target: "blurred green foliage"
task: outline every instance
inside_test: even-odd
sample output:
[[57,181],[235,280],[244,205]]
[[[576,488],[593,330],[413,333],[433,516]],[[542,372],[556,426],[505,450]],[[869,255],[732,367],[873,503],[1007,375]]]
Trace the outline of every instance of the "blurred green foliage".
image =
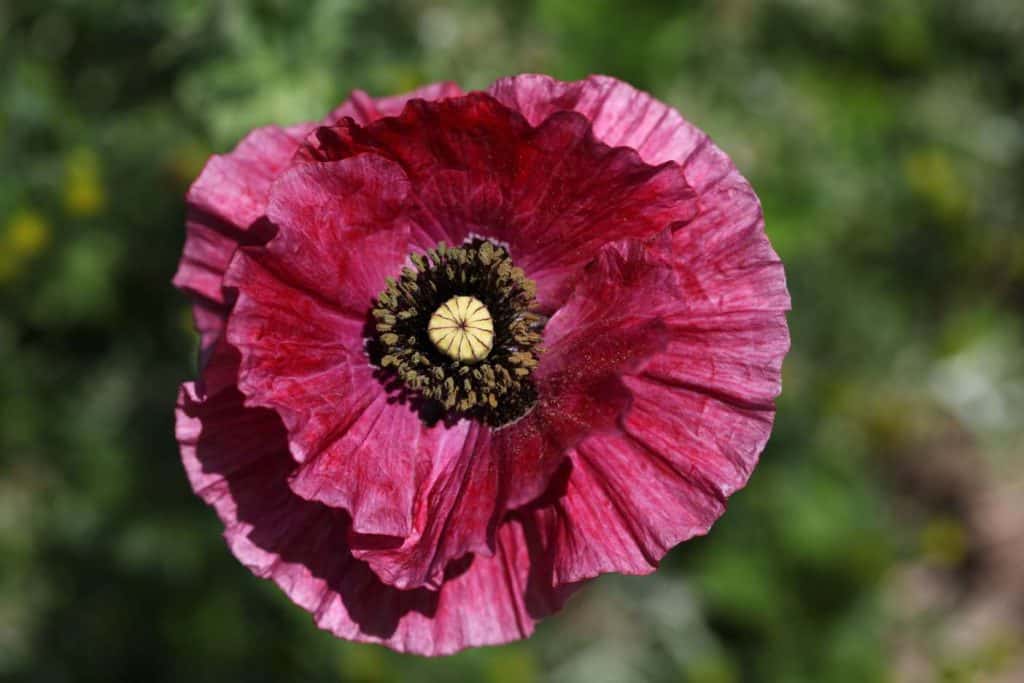
[[[690,3],[649,0],[517,0],[502,2],[385,0],[221,1],[10,0],[0,5],[0,646],[0,679],[13,681],[222,680],[397,681],[771,681],[1002,680],[1022,662],[1021,623],[1010,621],[955,648],[942,645],[963,600],[979,600],[979,571],[993,571],[983,537],[1004,518],[979,516],[973,502],[1020,476],[1024,403],[1024,5],[1014,0],[728,0]],[[318,118],[358,86],[380,96],[443,78],[480,88],[499,76],[526,70],[571,80],[596,71],[621,77],[673,104],[728,151],[762,196],[770,235],[786,265],[793,297],[792,336],[776,430],[755,476],[710,535],[674,550],[654,578],[602,578],[527,642],[430,661],[332,639],[267,583],[250,576],[224,548],[214,514],[189,492],[171,434],[176,384],[194,374],[195,341],[185,300],[168,286],[183,239],[183,193],[209,154],[228,149],[251,127]],[[959,600],[900,589],[918,570]]]

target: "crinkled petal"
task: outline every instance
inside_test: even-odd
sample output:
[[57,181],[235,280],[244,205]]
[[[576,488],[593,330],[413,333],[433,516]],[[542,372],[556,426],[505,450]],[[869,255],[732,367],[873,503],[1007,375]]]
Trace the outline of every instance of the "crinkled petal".
[[[179,407],[178,434],[186,469],[197,493],[218,510],[232,551],[258,575],[272,578],[323,627],[340,636],[431,655],[525,636],[536,618],[555,610],[578,582],[604,572],[647,573],[674,544],[707,530],[724,510],[726,498],[747,481],[771,430],[783,356],[790,345],[784,315],[790,304],[782,267],[767,238],[758,198],[725,154],[674,110],[628,85],[604,76],[569,84],[531,75],[500,80],[485,94],[463,97],[452,83],[376,101],[357,91],[292,155],[305,130],[263,129],[229,155],[212,160],[189,194],[189,238],[175,284],[192,294],[203,344],[201,387],[186,386]],[[472,234],[502,241],[537,285],[543,312],[549,315],[537,380],[539,404],[519,422],[496,431],[464,419],[429,425],[384,385],[363,350],[371,301],[405,262],[409,250],[462,241]],[[218,343],[231,307],[228,343]]]
[[[229,153],[212,156],[187,193],[186,243],[172,284],[193,296],[195,324],[201,335],[201,348],[204,353],[212,347],[223,330],[228,309],[221,289],[226,268],[235,250],[241,245],[263,244],[273,235],[260,220],[264,213],[272,184],[281,173],[290,166],[297,148],[316,123],[303,123],[286,128],[268,126],[252,131]],[[333,124],[346,115],[363,125],[381,117],[397,115],[410,99],[440,99],[462,95],[461,89],[451,81],[427,85],[405,94],[374,99],[361,91],[354,91],[352,96],[325,118],[324,123]]]
[[464,93],[455,82],[439,82],[426,85],[407,93],[375,99],[362,90],[354,90],[348,99],[331,112],[324,121],[328,125],[335,124],[346,116],[363,126],[383,117],[399,115],[409,101],[415,99],[431,101],[457,97]]
[[646,448],[628,435],[615,433],[586,439],[571,454],[572,468],[564,494],[553,503],[532,512],[535,523],[545,527],[554,566],[555,585],[569,584],[604,573],[645,574],[656,570],[659,561],[671,547],[695,535],[704,534],[725,509],[725,500],[700,477]]
[[672,164],[652,167],[642,163],[634,151],[609,147],[598,141],[584,118],[570,113],[560,113],[548,118],[537,128],[528,148],[520,157],[521,171],[516,179],[516,208],[515,219],[505,236],[519,265],[536,281],[541,305],[550,307],[565,301],[573,287],[580,268],[596,257],[603,245],[620,240],[649,238],[671,226],[689,221],[698,210],[694,193]]
[[225,271],[232,255],[239,245],[264,243],[271,234],[261,222],[272,183],[289,164],[298,146],[312,128],[312,124],[301,124],[290,128],[269,126],[252,131],[230,153],[212,156],[187,193],[186,243],[172,284],[193,296],[196,323],[201,333],[202,350],[209,349],[223,329],[227,301],[221,289]]
[[196,493],[215,509],[225,525],[225,538],[233,554],[257,576],[272,579],[295,602],[312,613],[318,626],[346,639],[380,643],[399,651],[428,655],[448,654],[467,647],[503,643],[530,635],[535,621],[559,609],[576,586],[552,587],[551,560],[543,555],[543,531],[530,520],[510,520],[497,531],[494,556],[469,558],[450,569],[439,589],[402,591],[381,583],[367,565],[353,558],[347,548],[348,516],[341,511],[295,496],[285,481],[296,464],[289,455],[285,430],[272,410],[245,407],[243,395],[231,389],[203,399],[190,384],[183,385],[177,409],[177,433],[183,462]]
[[360,388],[354,383],[348,390],[352,392],[365,391],[368,395],[354,419],[333,425],[331,416],[326,416],[321,426],[325,429],[335,428],[296,470],[289,482],[294,492],[305,498],[348,510],[353,518],[353,532],[360,535],[404,538],[415,532],[417,493],[425,487],[436,460],[453,451],[458,453],[466,436],[463,428],[427,427],[409,407],[397,404],[383,391]]
[[[262,262],[290,287],[323,301],[326,306],[364,322],[375,298],[386,287],[386,278],[395,275],[406,261],[409,249],[408,225],[403,213],[410,186],[399,166],[380,157],[362,156],[338,162],[299,166],[282,175],[275,184],[266,209],[268,221],[277,229],[277,235],[259,255]],[[244,294],[245,282],[232,283],[233,274],[229,274],[227,284],[237,286]]]
[[199,368],[205,367],[218,341],[222,338],[227,316],[231,306],[226,303],[215,303],[203,297],[192,296],[192,304],[193,322],[200,339],[199,352]]
[[683,294],[679,307],[680,313],[698,317],[734,314],[757,325],[751,318],[752,313],[760,312],[765,320],[784,321],[779,314],[791,309],[783,265],[766,237],[761,205],[752,189],[727,160],[718,159],[732,168],[725,176],[702,192],[701,212],[691,222],[673,233],[674,250],[677,256],[675,268]]
[[507,478],[501,452],[490,446],[491,430],[474,422],[462,420],[455,427],[462,443],[461,448],[450,448],[442,461],[436,462],[431,480],[417,499],[415,530],[398,546],[375,545],[360,539],[353,539],[354,555],[366,561],[385,582],[400,588],[424,586],[435,588],[441,584],[448,564],[471,553],[479,557],[491,556],[494,551],[494,532],[504,511],[502,484]]
[[297,167],[279,178],[266,211],[279,233],[265,248],[238,251],[225,281],[239,291],[228,325],[228,341],[242,353],[238,385],[251,404],[276,409],[288,429],[291,451],[302,466],[294,476],[295,491],[307,498],[350,511],[356,532],[404,537],[411,532],[414,494],[430,472],[434,460],[451,440],[443,425],[428,429],[406,405],[393,405],[363,347],[369,309],[384,280],[402,267],[408,251],[408,232],[397,219],[405,193],[403,177],[396,165],[378,157],[365,156],[338,162]]
[[664,348],[668,337],[658,314],[665,302],[671,302],[677,294],[670,262],[665,252],[670,248],[666,233],[649,241],[625,240],[605,245],[596,258],[583,271],[571,297],[547,324],[544,338],[545,350],[534,376],[540,398],[533,410],[518,422],[494,435],[509,468],[516,470],[507,482],[509,507],[524,505],[542,494],[573,446],[588,435],[617,429],[617,421],[629,406],[630,398],[621,376],[638,368]]
[[239,252],[231,265],[230,282],[238,283],[240,296],[229,321],[227,340],[242,353],[238,384],[252,404],[277,409],[292,435],[292,449],[297,460],[305,461],[318,452],[324,443],[342,427],[354,422],[383,389],[373,377],[373,371],[362,348],[363,323],[346,314],[338,306],[296,288],[281,279],[267,264],[265,253]]
[[464,448],[470,422],[426,424],[415,410],[388,393],[364,350],[363,335],[372,301],[388,277],[399,271],[408,253],[408,230],[403,227],[404,177],[396,164],[374,155],[363,155],[336,162],[306,165],[287,172],[275,186],[267,215],[280,231],[264,249],[239,252],[226,280],[239,290],[227,335],[242,354],[238,385],[252,404],[276,409],[288,429],[292,454],[301,463],[290,479],[293,491],[305,498],[349,511],[353,519],[353,544],[366,551],[365,557],[384,580],[401,587],[438,584],[449,561],[471,552],[492,552],[495,523],[498,513],[497,470],[489,451]]
[[[476,525],[464,509],[454,516],[451,509],[459,500],[475,503],[480,497],[491,517],[497,500],[493,475],[488,492],[479,495],[473,476],[489,471],[463,455],[468,423],[427,426],[410,406],[398,403],[384,389],[364,350],[363,334],[373,298],[404,263],[408,252],[408,231],[400,220],[407,184],[398,166],[378,156],[366,155],[341,161],[299,167],[285,174],[276,185],[267,212],[279,235],[264,249],[239,252],[226,281],[238,288],[238,298],[229,326],[229,340],[242,352],[239,386],[253,405],[275,408],[288,428],[291,451],[301,463],[289,480],[294,493],[351,513],[354,543],[369,546],[368,558],[384,579],[403,587],[438,584],[448,561],[475,550],[488,551],[490,519]],[[393,542],[376,537],[398,538],[400,549]]]
[[544,310],[553,311],[567,298],[576,272],[594,257],[604,243],[627,238],[645,238],[692,219],[698,211],[695,193],[674,165],[649,166],[634,151],[624,148],[612,148],[595,138],[587,118],[573,112],[558,112],[532,127],[523,117],[482,93],[436,102],[412,101],[398,117],[382,119],[366,127],[347,123],[331,128],[321,128],[311,135],[304,153],[309,159],[322,161],[366,153],[380,154],[401,164],[412,184],[410,217],[417,226],[412,238],[424,250],[441,240],[457,245],[474,233],[508,244],[513,259],[538,283],[538,298]]
[[645,370],[646,375],[664,384],[727,401],[737,406],[769,409],[781,390],[781,365],[790,343],[784,314],[780,312],[770,313],[755,310],[728,312],[698,316],[687,311],[665,315],[664,320],[669,332],[669,341],[664,351],[651,360]]
[[646,163],[657,165],[669,161],[681,164],[708,143],[707,135],[684,119],[677,111],[627,83],[611,77],[596,75],[576,82],[565,82],[540,74],[523,74],[497,80],[486,90],[504,105],[521,113],[535,127],[557,112],[576,111],[592,122],[595,136],[607,145],[627,147],[636,150]]
[[708,310],[722,305],[722,296],[746,297],[745,307],[773,312],[788,310],[789,302],[782,266],[766,237],[760,204],[755,194],[727,156],[704,133],[683,118],[676,110],[626,83],[607,76],[593,76],[577,82],[563,82],[540,74],[526,74],[497,80],[488,90],[497,100],[521,113],[534,126],[561,112],[574,111],[590,120],[595,137],[607,145],[630,147],[648,164],[674,163],[680,165],[687,182],[699,194],[699,210],[693,219],[674,225],[680,275],[687,299],[694,306],[704,301]]
[[200,358],[201,375],[196,385],[202,395],[212,395],[236,386],[240,356],[238,350],[228,344],[224,336],[220,335]]
[[770,434],[774,415],[772,382],[764,383],[762,400],[745,403],[725,395],[711,396],[703,389],[677,384],[662,375],[671,364],[663,359],[664,365],[648,366],[644,375],[623,378],[633,400],[619,432],[588,437],[571,453],[572,469],[563,495],[550,505],[533,512],[535,521],[547,529],[556,584],[577,582],[607,572],[642,574],[653,572],[669,548],[696,535],[704,534],[724,511],[727,497],[746,483]]
[[[488,92],[536,126],[568,110],[585,116],[592,124],[594,135],[605,144],[634,148],[647,164],[675,163],[698,196],[698,211],[689,219],[671,224],[672,264],[678,296],[663,306],[658,317],[667,340],[665,346],[650,356],[637,376],[622,376],[621,383],[631,403],[614,431],[590,437],[575,449],[565,495],[547,514],[563,542],[554,544],[557,580],[573,581],[607,571],[650,572],[669,546],[704,531],[724,509],[724,499],[745,483],[770,433],[783,358],[790,345],[784,314],[790,304],[782,265],[765,236],[762,212],[756,195],[726,155],[704,134],[670,107],[618,80],[600,75],[569,84],[536,74],[498,80]],[[666,490],[652,493],[635,479],[638,471],[655,472],[651,463],[658,463],[664,474],[650,480]],[[559,335],[557,316],[549,325],[546,335]],[[659,515],[659,510],[672,510],[677,521]],[[583,298],[597,303],[606,293]],[[588,457],[600,449],[605,460]]]
[[[783,313],[753,309],[731,310],[723,304],[721,313],[697,315],[679,295],[658,298],[657,292],[666,288],[666,270],[674,275],[677,249],[667,251],[667,268],[644,271],[641,260],[622,260],[615,272],[645,276],[647,296],[637,296],[633,302],[647,302],[656,313],[665,344],[646,356],[643,366],[636,366],[619,375],[617,389],[628,397],[628,405],[611,430],[590,431],[571,453],[572,467],[564,493],[549,506],[536,512],[538,524],[547,525],[557,582],[575,582],[606,572],[649,573],[672,546],[707,530],[724,511],[726,498],[746,483],[769,437],[775,413],[774,401],[780,390],[781,361],[790,343]],[[613,287],[601,290],[601,279],[583,280],[569,304],[579,300],[582,312],[620,308]],[[585,327],[590,316],[582,313],[564,328]],[[554,336],[563,330],[552,318]]]
[[[226,281],[239,290],[227,337],[243,354],[238,385],[252,404],[277,409],[288,429],[292,452],[301,464],[290,481],[294,491],[305,498],[348,510],[353,517],[354,545],[383,580],[402,588],[438,584],[448,563],[468,553],[490,554],[497,521],[505,509],[530,501],[541,494],[569,448],[588,431],[614,422],[629,398],[616,380],[617,374],[664,344],[651,314],[620,314],[637,308],[636,296],[648,305],[656,287],[618,261],[642,258],[643,247],[628,247],[624,256],[612,248],[583,281],[602,280],[601,284],[579,286],[580,295],[555,316],[550,349],[536,376],[542,388],[539,407],[520,423],[495,435],[493,447],[481,438],[465,449],[466,426],[425,425],[408,406],[394,404],[366,359],[361,334],[371,302],[387,276],[397,273],[407,250],[404,210],[409,187],[398,165],[377,155],[363,154],[338,161],[299,166],[283,175],[274,188],[266,214],[279,233],[264,249],[239,251]],[[597,301],[621,301],[619,307],[592,306]]]

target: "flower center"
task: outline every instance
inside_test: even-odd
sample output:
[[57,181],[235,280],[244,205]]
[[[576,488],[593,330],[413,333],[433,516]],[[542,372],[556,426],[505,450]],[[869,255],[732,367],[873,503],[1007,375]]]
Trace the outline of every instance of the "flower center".
[[369,345],[370,358],[382,368],[387,369],[410,390],[450,411],[454,411],[494,426],[502,426],[526,414],[537,399],[531,376],[539,361],[542,320],[535,312],[535,283],[513,264],[504,248],[486,239],[472,239],[458,248],[449,248],[443,243],[425,253],[409,255],[416,269],[405,267],[398,278],[389,278],[372,311],[377,336]]
[[473,365],[486,358],[492,348],[494,335],[493,320],[485,305],[476,298],[469,296],[456,296],[443,303],[431,316],[428,326],[428,336],[438,350],[454,360]]

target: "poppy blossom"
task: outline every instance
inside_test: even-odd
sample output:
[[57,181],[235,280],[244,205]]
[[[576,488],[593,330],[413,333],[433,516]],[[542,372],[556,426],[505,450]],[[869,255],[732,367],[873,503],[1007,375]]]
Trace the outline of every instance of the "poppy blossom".
[[745,484],[770,434],[788,335],[784,314],[790,305],[782,266],[767,239],[758,198],[725,154],[674,110],[623,82],[601,76],[567,84],[538,74],[501,79],[485,91],[464,94],[453,84],[436,84],[402,96],[375,100],[358,92],[320,123],[255,130],[228,154],[213,157],[188,192],[187,240],[174,284],[191,295],[202,347],[200,379],[181,388],[177,409],[177,435],[186,472],[196,493],[218,511],[231,552],[255,574],[273,580],[322,627],[341,637],[431,656],[521,638],[587,580],[606,572],[649,574],[672,546],[709,530],[733,492]]

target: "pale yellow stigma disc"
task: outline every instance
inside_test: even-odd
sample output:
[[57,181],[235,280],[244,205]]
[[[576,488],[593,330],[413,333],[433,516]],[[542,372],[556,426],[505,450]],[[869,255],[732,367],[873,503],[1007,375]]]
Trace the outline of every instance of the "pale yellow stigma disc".
[[438,350],[454,360],[469,364],[477,363],[487,357],[493,346],[494,334],[493,320],[486,306],[476,298],[469,296],[455,296],[438,307],[431,317],[428,326],[428,336]]

